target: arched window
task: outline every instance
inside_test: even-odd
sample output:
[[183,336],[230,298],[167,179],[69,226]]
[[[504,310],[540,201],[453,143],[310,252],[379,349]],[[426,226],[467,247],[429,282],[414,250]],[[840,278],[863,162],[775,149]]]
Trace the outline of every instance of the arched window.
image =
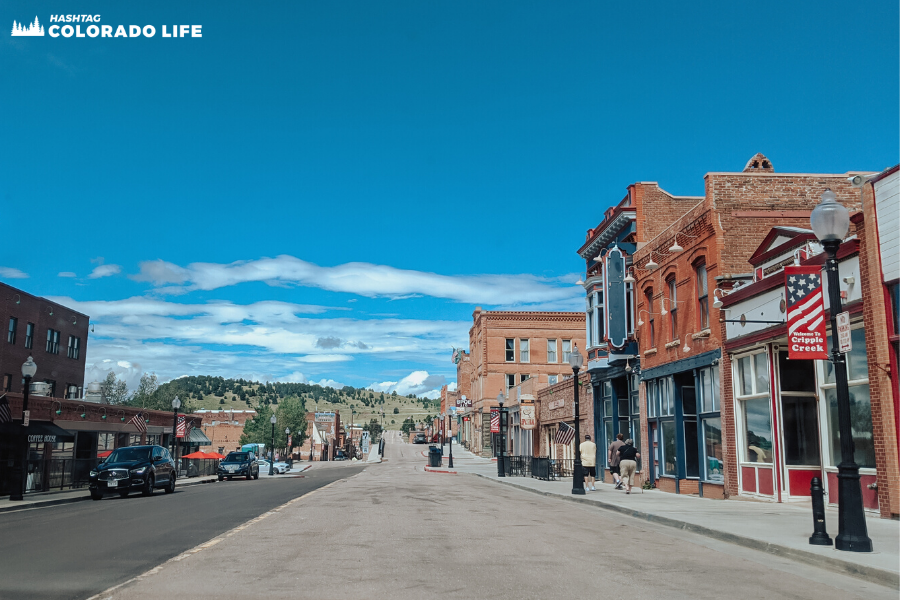
[[700,262],[695,266],[695,270],[697,283],[697,295],[699,307],[698,314],[700,331],[709,328],[709,316],[708,287],[707,282],[708,276],[705,262]]
[[666,286],[668,291],[669,309],[669,316],[671,340],[679,339],[677,328],[677,303],[676,280],[674,274],[666,280]]
[[645,291],[647,305],[649,332],[649,347],[653,349],[656,345],[655,340],[654,309],[653,302],[653,292],[652,288],[648,288]]

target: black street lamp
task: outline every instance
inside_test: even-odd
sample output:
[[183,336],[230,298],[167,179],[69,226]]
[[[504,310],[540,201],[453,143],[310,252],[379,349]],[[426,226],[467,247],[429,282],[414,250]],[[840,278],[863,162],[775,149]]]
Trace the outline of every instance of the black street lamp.
[[285,431],[286,437],[286,452],[289,458],[291,455],[291,448],[289,443],[288,442],[290,434],[290,428],[286,427]]
[[271,440],[272,440],[269,459],[269,475],[274,477],[274,455],[275,433],[275,426],[277,419],[274,413],[270,419],[272,427]]
[[173,417],[172,442],[172,457],[173,461],[177,461],[177,416],[178,410],[181,406],[181,402],[177,395],[172,399]]
[[449,414],[447,415],[448,423],[448,427],[449,449],[449,459],[448,468],[454,468],[453,462],[452,449],[453,438],[452,433],[452,426],[451,415]]
[[507,443],[506,438],[508,421],[507,420],[507,413],[504,404],[505,398],[503,392],[498,394],[497,400],[499,407],[498,411],[500,432],[498,433],[497,440],[499,449],[498,458],[498,477],[506,477],[506,447]]
[[842,460],[838,467],[839,532],[835,539],[835,549],[858,552],[872,552],[872,540],[868,537],[861,492],[859,468],[854,459],[854,443],[852,437],[848,379],[845,355],[839,350],[837,315],[843,311],[840,289],[838,263],[836,255],[842,241],[849,231],[849,211],[836,201],[836,196],[829,188],[822,193],[822,202],[815,207],[810,216],[811,227],[822,244],[827,254],[825,265],[828,284],[831,324],[832,348],[832,363],[835,377],[841,453]]
[[25,489],[27,468],[27,460],[29,447],[28,438],[28,431],[30,424],[30,415],[28,409],[28,404],[31,381],[36,372],[37,367],[30,355],[20,369],[24,378],[22,415],[24,428],[22,436],[23,444],[20,458],[19,465],[14,471],[13,475],[14,486],[11,490],[9,499],[12,501],[22,501]]
[[574,378],[573,382],[575,443],[575,458],[573,468],[573,483],[572,494],[577,495],[585,495],[584,482],[584,476],[581,459],[580,446],[580,418],[579,395],[579,382],[578,375],[580,370],[583,365],[583,358],[575,344],[569,358],[569,363],[573,370]]

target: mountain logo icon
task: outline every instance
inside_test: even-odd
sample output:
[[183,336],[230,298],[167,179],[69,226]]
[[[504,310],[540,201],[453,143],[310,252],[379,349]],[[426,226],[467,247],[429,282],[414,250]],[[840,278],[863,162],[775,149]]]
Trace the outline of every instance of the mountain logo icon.
[[11,36],[45,36],[44,26],[40,25],[37,15],[33,22],[26,27],[25,25],[17,23],[15,20],[12,28]]

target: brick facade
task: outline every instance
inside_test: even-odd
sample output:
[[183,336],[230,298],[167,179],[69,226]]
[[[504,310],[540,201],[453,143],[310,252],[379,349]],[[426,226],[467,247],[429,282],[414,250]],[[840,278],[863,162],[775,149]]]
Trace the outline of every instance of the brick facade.
[[[563,456],[562,448],[558,446],[551,448],[553,444],[551,434],[559,423],[563,421],[574,426],[574,379],[569,372],[569,378],[558,383],[538,390],[536,401],[537,406],[539,438],[536,442],[538,456]],[[595,438],[594,409],[594,401],[590,374],[583,371],[579,375],[579,396],[580,432],[581,440],[573,440],[573,445],[569,452],[574,452],[574,444],[584,440],[585,434]]]

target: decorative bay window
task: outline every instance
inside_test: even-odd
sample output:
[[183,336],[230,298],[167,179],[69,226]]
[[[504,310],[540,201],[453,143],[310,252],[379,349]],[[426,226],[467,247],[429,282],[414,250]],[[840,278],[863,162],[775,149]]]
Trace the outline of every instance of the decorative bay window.
[[587,347],[595,347],[603,344],[606,332],[605,325],[604,294],[602,290],[597,290],[588,294],[586,301],[586,325]]

